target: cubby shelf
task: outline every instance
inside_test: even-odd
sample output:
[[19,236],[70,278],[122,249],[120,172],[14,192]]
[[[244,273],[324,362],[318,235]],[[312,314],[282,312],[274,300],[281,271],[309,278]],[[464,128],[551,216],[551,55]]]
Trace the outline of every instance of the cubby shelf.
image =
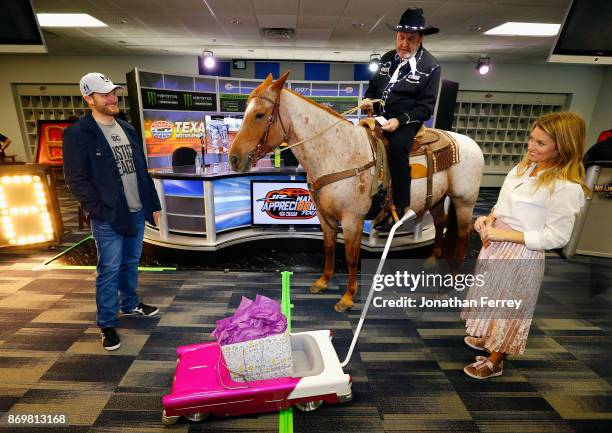
[[521,160],[526,149],[531,126],[534,120],[543,114],[565,110],[568,105],[569,95],[565,94],[545,94],[525,93],[469,91],[465,90],[458,92],[457,100],[454,112],[453,127],[454,131],[468,136],[475,140],[483,151],[485,162],[485,174],[495,174],[506,173]]
[[[25,133],[24,137],[29,145],[31,154],[34,155],[37,141],[37,129],[36,124],[37,120],[67,120],[72,116],[81,117],[91,111],[80,94],[78,83],[61,85],[49,84],[19,84],[15,85],[15,93],[18,103],[18,109],[21,117],[22,129]],[[129,103],[126,86],[119,97],[119,109],[126,113],[127,118],[130,119]]]

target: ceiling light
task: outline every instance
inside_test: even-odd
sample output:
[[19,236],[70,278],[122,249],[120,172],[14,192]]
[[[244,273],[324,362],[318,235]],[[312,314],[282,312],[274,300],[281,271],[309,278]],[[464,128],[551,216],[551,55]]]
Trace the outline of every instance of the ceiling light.
[[202,53],[203,64],[206,69],[210,69],[214,68],[216,64],[216,60],[212,51],[208,50],[204,50]]
[[555,36],[558,32],[560,28],[560,24],[529,23],[507,22],[506,23],[486,31],[484,34],[489,35],[518,36]]
[[374,53],[370,55],[369,65],[368,66],[369,70],[373,73],[377,71],[379,66],[381,55],[377,53]]
[[106,24],[88,14],[74,14],[52,13],[39,13],[37,15],[39,23],[41,27],[107,27]]
[[491,68],[490,62],[490,58],[488,57],[480,57],[476,65],[476,69],[478,73],[478,74],[483,76],[489,73]]
[[357,22],[352,23],[352,26],[355,27],[364,27],[365,24],[363,23]]

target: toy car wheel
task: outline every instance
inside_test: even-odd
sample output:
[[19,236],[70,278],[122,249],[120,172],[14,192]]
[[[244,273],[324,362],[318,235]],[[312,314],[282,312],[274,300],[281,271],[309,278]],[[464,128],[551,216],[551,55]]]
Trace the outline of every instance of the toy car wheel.
[[317,400],[319,401],[313,401],[302,403],[297,403],[296,402],[295,407],[301,411],[306,412],[313,411],[317,409],[321,406],[323,402],[322,400]]
[[187,420],[194,422],[198,422],[203,420],[209,416],[209,413],[208,413],[201,412],[184,415]]
[[161,420],[163,425],[168,426],[173,425],[177,422],[179,417],[177,416],[166,416],[166,414],[165,410],[163,410]]

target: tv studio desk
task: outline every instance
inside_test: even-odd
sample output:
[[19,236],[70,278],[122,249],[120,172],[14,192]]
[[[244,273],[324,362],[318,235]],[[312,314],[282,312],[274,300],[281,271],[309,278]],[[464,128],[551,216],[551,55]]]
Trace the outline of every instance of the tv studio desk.
[[[264,181],[285,183],[290,187],[306,187],[306,174],[301,168],[289,167],[256,167],[247,173],[237,173],[230,170],[226,162],[218,162],[197,170],[195,166],[150,169],[162,206],[159,228],[146,224],[144,238],[145,242],[161,247],[184,250],[212,251],[246,242],[270,239],[323,239],[319,225],[253,225],[251,186],[251,181]],[[406,233],[396,234],[392,248],[398,250],[417,248],[433,243],[435,232],[431,216],[427,213],[421,222],[408,227]],[[387,235],[370,230],[371,224],[366,220],[361,248],[370,251],[382,251]],[[338,240],[343,243],[341,232]],[[301,181],[303,185],[290,182]]]

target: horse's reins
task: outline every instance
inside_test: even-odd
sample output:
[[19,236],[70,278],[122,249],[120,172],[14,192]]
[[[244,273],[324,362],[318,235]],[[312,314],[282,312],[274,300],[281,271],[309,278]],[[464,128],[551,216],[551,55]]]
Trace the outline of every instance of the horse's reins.
[[[255,157],[252,161],[252,167],[256,165],[259,159],[272,152],[265,152],[262,150],[264,145],[268,139],[270,129],[277,120],[279,121],[283,130],[283,139],[285,144],[287,143],[288,135],[284,126],[280,112],[280,97],[282,90],[280,91],[275,101],[263,95],[254,95],[253,98],[259,98],[271,103],[273,107],[267,122],[264,132],[262,136],[256,145],[255,150]],[[352,108],[341,113],[342,118],[312,136],[290,145],[283,146],[277,150],[279,153],[301,145],[320,136],[340,123],[349,120],[345,117],[357,111],[361,108],[361,104],[360,104]],[[381,99],[370,100],[373,103],[380,103],[384,106],[384,101]]]

